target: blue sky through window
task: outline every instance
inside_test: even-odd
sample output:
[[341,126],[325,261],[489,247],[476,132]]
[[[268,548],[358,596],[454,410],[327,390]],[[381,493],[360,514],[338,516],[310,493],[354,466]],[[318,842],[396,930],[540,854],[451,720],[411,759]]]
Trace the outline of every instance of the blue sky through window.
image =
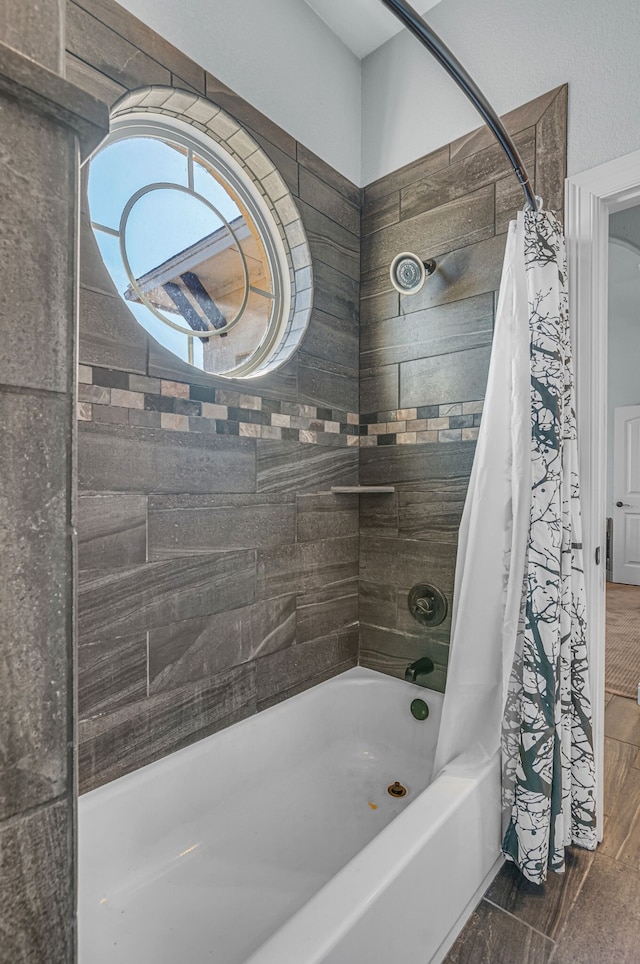
[[[92,159],[89,173],[88,196],[92,222],[118,231],[123,209],[133,194],[150,184],[164,182],[187,188],[189,179],[187,152],[185,148],[173,146],[158,137],[134,136],[111,143]],[[219,228],[223,223],[201,200],[184,192],[164,188],[150,191],[137,201],[131,211],[126,234],[127,254],[134,277],[139,277]],[[216,207],[227,221],[232,222],[241,214],[235,201],[196,157],[193,164],[194,190]],[[187,359],[187,336],[164,324],[144,306],[127,301],[127,306],[137,320],[155,339],[183,359]],[[118,238],[97,229],[96,237],[103,260],[119,293],[123,296],[130,284],[120,254]],[[202,345],[196,337],[194,364],[202,366]],[[179,324],[187,324],[177,315],[172,319]]]

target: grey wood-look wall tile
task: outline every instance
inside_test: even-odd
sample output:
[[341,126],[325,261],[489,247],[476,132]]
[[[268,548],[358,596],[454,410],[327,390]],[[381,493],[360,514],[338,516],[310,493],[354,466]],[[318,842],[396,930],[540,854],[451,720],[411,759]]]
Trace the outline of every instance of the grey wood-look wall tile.
[[640,875],[637,871],[596,852],[591,869],[585,880],[580,894],[560,936],[553,959],[554,964],[602,964],[609,961],[618,964],[635,964],[638,959],[638,935],[640,923]]
[[389,318],[396,317],[399,313],[400,295],[393,287],[390,280],[390,265],[385,265],[370,271],[366,269],[366,265],[363,261],[360,285],[360,325],[365,326]]
[[455,485],[457,494],[466,491],[471,470],[475,448],[474,442],[455,442],[446,444],[391,446],[361,450],[361,484],[366,485],[394,484],[398,489],[425,493],[438,500]]
[[388,536],[398,536],[398,493],[380,494],[374,494],[368,493],[365,498],[360,499],[360,528],[375,530],[379,535]]
[[150,84],[171,85],[171,74],[169,70],[74,3],[68,3],[66,9],[66,45],[69,52],[90,64],[109,77],[129,89],[133,89]]
[[149,685],[151,693],[175,688],[187,682],[206,679],[233,667],[291,646],[296,642],[296,595],[290,594],[266,600],[234,610],[162,626],[149,632]]
[[[514,171],[501,146],[495,142],[491,146],[450,164],[448,167],[403,189],[401,193],[401,221],[410,218],[498,180]],[[535,128],[531,127],[515,135],[514,142],[527,169],[533,164],[535,157]]]
[[474,297],[410,313],[363,327],[361,334],[361,364],[364,369],[393,364],[413,359],[423,358],[491,344],[494,318],[492,293],[485,293]]
[[561,87],[556,97],[542,115],[536,126],[536,193],[542,197],[545,209],[555,211],[562,211],[564,204],[564,183],[566,175],[567,135],[567,97],[568,89],[566,85]]
[[313,257],[334,268],[358,282],[360,269],[360,247],[358,237],[304,201],[298,201],[298,205],[310,245]]
[[395,192],[373,200],[365,198],[361,221],[361,233],[363,237],[388,226],[397,223],[400,219],[400,191]]
[[388,365],[375,368],[361,370],[360,385],[360,403],[359,412],[364,413],[394,410],[400,408],[399,377],[399,365]]
[[39,10],[39,18],[31,17],[31,12],[23,3],[3,3],[0,13],[0,34],[3,38],[3,43],[21,54],[52,72],[60,73],[60,55],[64,40],[64,19],[58,3],[43,3]]
[[258,703],[258,712],[275,705],[327,680],[335,677],[357,665],[357,633],[350,637],[352,641],[353,655],[343,662],[331,665],[324,671],[308,679],[299,682],[286,689],[281,689]]
[[150,561],[211,552],[224,549],[263,548],[295,542],[296,512],[294,500],[287,504],[271,503],[256,496],[250,505],[235,504],[233,497],[220,497],[215,501],[205,496],[199,500],[193,497],[189,498],[187,504],[164,508],[161,498],[152,499],[149,509],[149,557]]
[[[444,961],[444,964],[531,964],[547,964],[556,946],[552,941],[483,900],[475,910]],[[577,958],[572,958],[572,964],[576,964]],[[583,964],[587,964],[586,957]]]
[[[298,364],[297,353],[292,358],[279,368],[265,375],[259,376],[251,380],[251,391],[263,398],[279,401],[296,401],[298,386]],[[247,389],[247,381],[228,379],[224,387],[230,390],[236,390],[244,394]]]
[[[520,131],[527,129],[536,124],[544,112],[554,99],[561,88],[556,88],[547,92],[506,114],[501,118],[508,132],[513,136]],[[459,138],[450,145],[452,163],[453,162],[492,145],[495,143],[495,137],[485,124],[475,130]]]
[[73,883],[74,864],[72,846],[71,808],[69,800],[65,799],[31,813],[0,827],[0,932],[3,960],[12,964],[45,964],[72,964],[74,957],[74,931],[72,910],[74,902]]
[[542,885],[531,884],[513,863],[506,862],[484,895],[487,900],[553,940],[557,940],[561,931],[591,867],[595,853],[576,847],[565,849],[565,874],[549,873],[546,883]]
[[283,150],[274,144],[266,137],[253,127],[247,126],[247,130],[259,145],[266,155],[273,163],[294,196],[297,198],[299,193],[299,166],[296,160]]
[[404,491],[398,493],[398,531],[401,536],[421,540],[436,540],[457,545],[458,531],[469,479],[461,478],[442,486],[434,485],[432,493]]
[[235,437],[182,433],[171,431],[94,424],[86,422],[79,424],[78,451],[78,477],[80,489],[85,491],[136,492],[152,491],[159,493],[183,492],[187,493],[238,492],[255,491],[256,477],[255,473],[256,457],[255,440]]
[[296,161],[297,155],[297,145],[294,138],[237,94],[215,76],[206,72],[206,91],[207,97],[227,111],[239,121],[264,137],[274,145]]
[[502,235],[440,255],[437,260],[437,270],[427,281],[420,292],[411,296],[399,296],[400,305],[398,313],[403,314],[469,298],[485,292],[493,292],[499,288],[504,260],[506,237]]
[[0,392],[0,423],[3,428],[2,457],[0,461],[0,515],[11,522],[0,527],[3,574],[0,584],[3,647],[0,659],[0,731],[2,735],[0,758],[0,819],[28,810],[63,794],[68,786],[68,714],[71,698],[67,685],[71,646],[72,601],[70,579],[72,556],[69,513],[71,498],[70,455],[71,399],[52,395],[34,396]]
[[257,456],[258,492],[297,492],[328,490],[331,486],[352,485],[357,484],[358,474],[358,452],[349,449],[333,448],[293,441],[275,441],[259,440],[257,446]]
[[186,81],[193,88],[204,94],[204,70],[172,44],[158,33],[149,29],[148,25],[138,19],[113,0],[73,0],[73,3],[82,8],[121,37],[125,38],[134,46],[143,51],[172,73]]
[[346,365],[357,370],[360,334],[360,330],[356,319],[338,319],[334,316],[314,307],[311,322],[302,342],[302,348],[307,356]]
[[78,569],[111,569],[121,566],[129,566],[146,561],[147,535],[146,531],[147,499],[145,495],[104,493],[99,495],[80,495],[77,502],[78,556]]
[[105,636],[137,633],[178,621],[241,607],[255,600],[255,550],[239,550],[151,563],[129,569],[119,569],[110,573],[87,571],[81,577],[78,595],[79,619],[79,634],[81,642],[96,642]]
[[313,542],[298,543],[294,545],[258,551],[257,598],[264,599],[287,593],[309,593],[332,584],[341,583],[358,575],[358,536],[349,536]]
[[[512,175],[496,182],[496,234],[503,234],[508,231],[509,223],[517,217],[517,213],[523,209],[523,192],[520,184],[516,177]],[[535,163],[527,168],[530,177],[534,178],[534,188],[535,186]]]
[[147,634],[144,630],[132,635],[112,636],[108,633],[91,642],[79,639],[77,661],[78,711],[80,719],[85,719],[137,701],[147,695]]
[[79,301],[79,360],[81,364],[94,365],[143,374],[147,373],[148,338],[145,331],[135,321],[131,313],[119,297],[81,287]]
[[357,631],[331,636],[296,645],[280,652],[255,661],[258,705],[259,709],[265,708],[265,704],[271,705],[278,694],[293,695],[292,688],[303,689],[331,676],[345,668],[345,664],[354,665],[357,658],[358,635]]
[[295,496],[288,493],[277,493],[262,494],[258,497],[253,493],[247,493],[197,494],[193,495],[185,493],[159,494],[153,492],[148,495],[150,511],[162,511],[193,508],[200,509],[208,507],[215,508],[236,506],[243,509],[261,505],[285,506],[295,503]]
[[[6,304],[0,360],[0,384],[64,392],[71,391],[73,327],[69,319],[69,292],[60,279],[72,276],[74,268],[73,235],[75,228],[75,212],[68,186],[75,182],[76,140],[63,126],[36,116],[30,107],[3,95],[2,102],[4,161],[0,181],[0,203],[3,213],[2,244],[12,257],[4,256],[3,289]],[[25,336],[29,341],[29,350],[25,350]],[[48,163],[42,164],[43,152]]]
[[338,270],[320,261],[316,260],[314,264],[314,304],[318,309],[334,316],[339,319],[357,320],[359,313],[359,284]]
[[344,227],[354,235],[359,237],[360,227],[360,206],[349,201],[341,194],[306,168],[301,166],[299,172],[299,190],[301,199]]
[[323,636],[338,634],[345,630],[358,627],[358,578],[356,570],[356,574],[344,580],[333,582],[326,586],[315,589],[308,593],[302,593],[298,595],[296,607],[297,613],[297,623],[296,638],[298,644]]
[[[424,656],[431,658],[435,665],[435,670],[428,676],[429,689],[444,692],[448,654],[448,646],[423,636],[414,636],[388,628],[373,626],[361,621],[360,626],[360,665],[382,672],[400,679],[404,679],[405,670],[410,663]],[[428,703],[428,694],[425,690],[425,697]]]
[[323,539],[358,535],[359,523],[358,503],[359,499],[357,495],[334,495],[330,493],[299,494],[296,499],[297,515],[297,542],[319,541]]
[[361,198],[361,189],[339,172],[299,142],[297,148],[297,156],[299,164],[303,166],[310,172],[322,180],[343,196],[352,204],[359,207]]
[[360,537],[360,575],[363,580],[374,583],[392,585],[398,589],[409,589],[415,584],[425,582],[434,584],[450,595],[452,591],[456,551],[455,545],[436,542],[432,540],[428,542],[402,538],[396,540],[363,530]]
[[480,399],[484,398],[486,388],[490,356],[490,347],[480,347],[434,357],[409,361],[400,365],[400,408]]
[[494,191],[493,184],[472,192],[368,236],[362,241],[362,263],[365,270],[389,264],[399,252],[409,250],[424,258],[436,256],[491,237],[494,231]]
[[378,583],[370,582],[360,579],[359,584],[359,619],[361,623],[380,627],[395,628],[397,620],[397,601],[398,593],[394,586],[384,583]]
[[147,764],[253,714],[256,710],[255,663],[247,663],[208,680],[154,695],[140,702],[79,723],[79,770],[80,792],[85,792]]
[[301,403],[353,412],[358,411],[358,375],[357,360],[345,358],[346,365],[313,356],[304,351],[300,350],[298,354],[298,398]]
[[449,164],[449,145],[444,146],[406,165],[365,187],[364,192],[364,204],[366,205],[379,199],[410,184],[434,173]]

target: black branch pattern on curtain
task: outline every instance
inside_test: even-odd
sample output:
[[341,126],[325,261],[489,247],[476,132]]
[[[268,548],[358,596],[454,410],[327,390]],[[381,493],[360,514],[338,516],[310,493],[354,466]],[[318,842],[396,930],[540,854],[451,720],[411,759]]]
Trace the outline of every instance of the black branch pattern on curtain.
[[574,843],[593,850],[596,845],[595,808],[595,780],[586,636],[586,623],[572,362],[571,356],[564,242],[559,221],[547,212],[524,213],[524,237],[531,345],[531,435],[532,487],[529,537],[523,592],[523,606],[503,728],[503,801],[508,817],[503,850],[529,880],[542,884],[549,870],[564,871],[564,846]]

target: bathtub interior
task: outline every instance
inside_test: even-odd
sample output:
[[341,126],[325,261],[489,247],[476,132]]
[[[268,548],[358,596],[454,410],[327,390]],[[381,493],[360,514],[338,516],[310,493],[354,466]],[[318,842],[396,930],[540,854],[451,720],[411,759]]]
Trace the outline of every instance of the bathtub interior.
[[[80,963],[212,960],[241,964],[419,796],[429,781],[442,701],[440,694],[358,667],[243,722],[82,797],[79,802]],[[414,720],[409,705],[415,697],[426,698],[431,711],[427,721]],[[406,798],[392,798],[386,788],[398,779],[408,789]]]
[[373,961],[395,960],[399,955],[417,964],[442,964],[457,936],[503,862],[500,850],[500,760],[498,755],[471,770],[466,763],[440,775],[406,810],[390,823],[251,956],[245,964],[280,964],[284,961],[295,961],[299,964],[369,964]]

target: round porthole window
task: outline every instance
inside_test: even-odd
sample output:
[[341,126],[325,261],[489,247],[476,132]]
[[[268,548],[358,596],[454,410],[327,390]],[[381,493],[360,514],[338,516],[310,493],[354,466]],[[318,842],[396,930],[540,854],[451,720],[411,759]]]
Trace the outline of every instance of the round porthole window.
[[115,108],[109,137],[90,162],[88,196],[92,226],[103,259],[112,280],[138,323],[157,341],[188,364],[212,374],[237,377],[261,374],[284,363],[296,348],[309,322],[312,288],[311,257],[298,210],[282,178],[261,148],[233,118],[204,98],[168,88],[149,88],[126,96]]

